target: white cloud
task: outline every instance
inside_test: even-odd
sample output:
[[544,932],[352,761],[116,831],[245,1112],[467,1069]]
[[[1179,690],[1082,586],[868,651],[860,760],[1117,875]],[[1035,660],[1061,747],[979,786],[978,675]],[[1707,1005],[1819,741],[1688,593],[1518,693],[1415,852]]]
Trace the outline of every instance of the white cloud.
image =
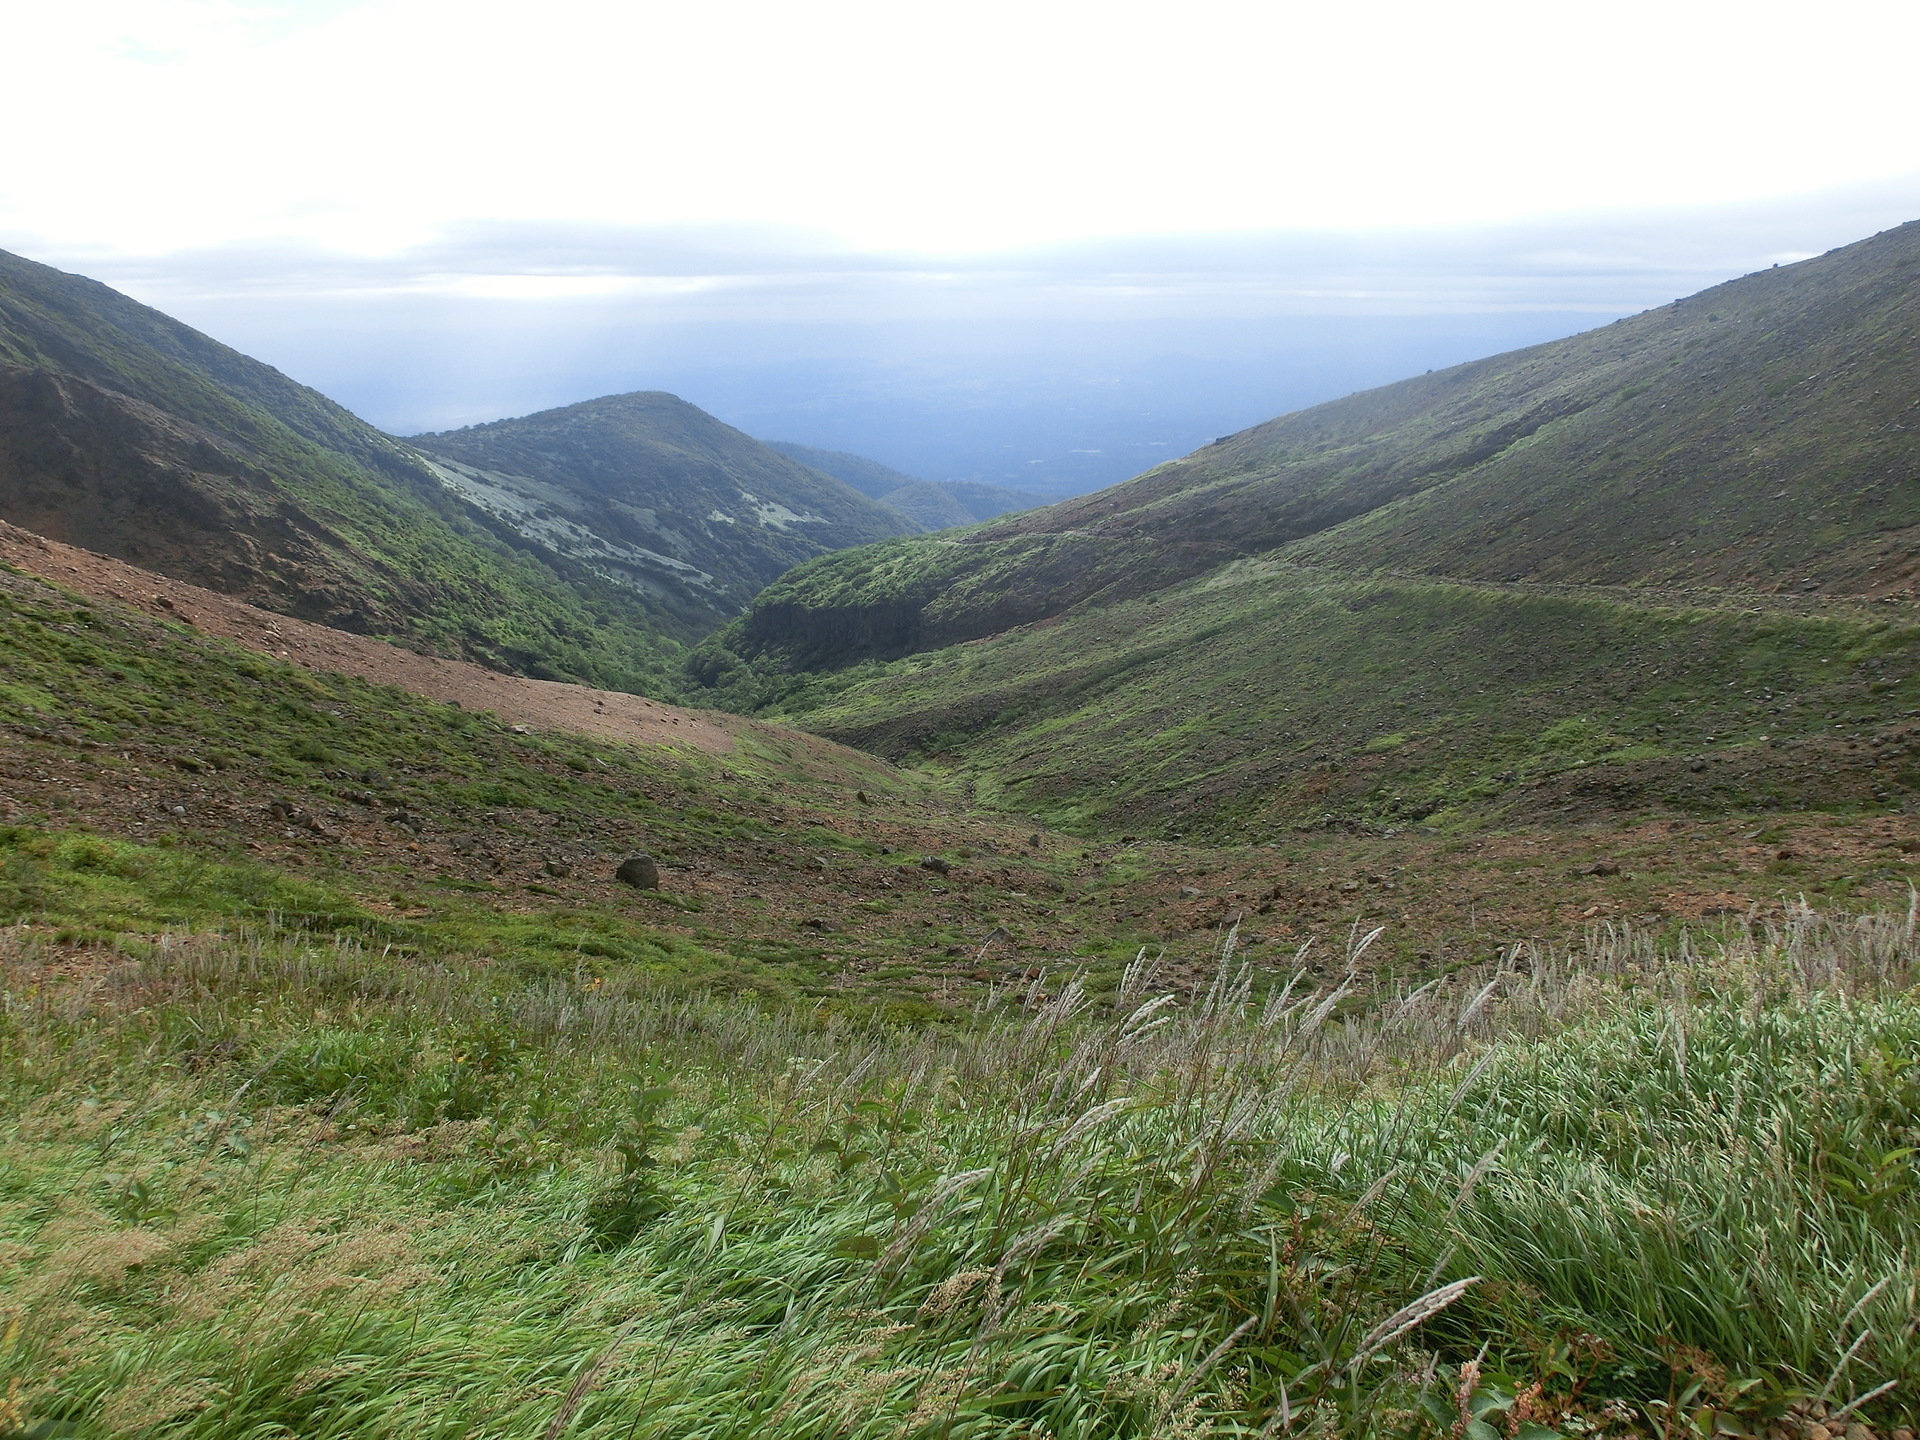
[[964,6],[876,0],[733,0],[724,6],[622,0],[100,1],[72,6],[5,0],[15,141],[0,181],[0,227],[54,244],[146,253],[264,238],[295,239],[349,254],[382,255],[424,245],[462,221],[651,226],[739,222],[823,230],[863,249],[968,252],[1120,234],[1482,223],[1575,208],[1729,202],[1904,174],[1920,168],[1920,142],[1908,115],[1920,10],[1906,0],[1833,0],[1813,23],[1803,6],[1768,0],[1643,0],[1547,5],[1534,0],[1380,0],[1368,5],[1117,0],[977,0]]
[[1482,225],[1113,237],[970,255],[858,250],[822,232],[750,224],[637,226],[589,222],[459,222],[422,242],[382,254],[350,253],[312,241],[244,240],[141,258],[98,246],[57,247],[0,232],[0,244],[100,278],[172,313],[207,322],[238,305],[256,314],[249,329],[303,303],[373,305],[398,315],[423,304],[466,308],[469,324],[517,324],[516,313],[565,329],[670,322],[1102,318],[1547,311],[1611,315],[1641,308],[1771,264],[1801,259],[1920,214],[1920,175],[1773,201],[1566,215]]

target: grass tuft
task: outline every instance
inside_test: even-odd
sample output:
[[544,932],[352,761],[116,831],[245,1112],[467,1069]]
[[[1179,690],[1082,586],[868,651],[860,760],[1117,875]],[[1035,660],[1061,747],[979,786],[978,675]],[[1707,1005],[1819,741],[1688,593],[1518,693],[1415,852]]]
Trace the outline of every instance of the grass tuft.
[[8,1296],[0,1379],[16,1432],[77,1435],[1100,1436],[1311,1433],[1458,1436],[1789,1434],[1858,1400],[1845,1419],[1887,1428],[1920,1402],[1912,1237],[1920,1220],[1920,1034],[1914,917],[1800,912],[1666,945],[1630,930],[1597,930],[1572,952],[1510,950],[1497,964],[1411,986],[1268,984],[1224,947],[1214,985],[1184,1002],[1164,993],[1149,955],[1099,999],[1064,974],[995,992],[968,1024],[935,1030],[664,989],[640,974],[506,977],[280,932],[179,935],[81,982],[54,982],[34,939],[8,939],[0,1038],[0,1250]]

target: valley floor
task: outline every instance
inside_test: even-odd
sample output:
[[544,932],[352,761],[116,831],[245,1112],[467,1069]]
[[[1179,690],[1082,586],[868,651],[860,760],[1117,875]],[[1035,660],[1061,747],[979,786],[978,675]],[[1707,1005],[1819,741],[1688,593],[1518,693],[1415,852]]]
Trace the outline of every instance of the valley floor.
[[[984,985],[1079,969],[1105,984],[1140,947],[1161,948],[1198,983],[1229,928],[1242,955],[1277,970],[1337,968],[1349,933],[1386,926],[1371,963],[1409,973],[1476,961],[1510,946],[1625,923],[1651,930],[1780,914],[1798,902],[1903,905],[1920,850],[1920,825],[1903,813],[1603,817],[1455,833],[1306,831],[1263,845],[1200,846],[1133,837],[1089,839],[958,806],[926,778],[796,731],[608,692],[510,677],[297,622],[11,529],[0,537],[19,603],[52,600],[29,570],[117,616],[116,646],[179,650],[192,668],[216,637],[319,672],[330,762],[243,754],[233,717],[163,720],[168,679],[121,673],[119,742],[85,738],[86,705],[60,714],[22,709],[0,733],[0,821],[107,835],[146,846],[181,844],[228,861],[314,877],[374,916],[516,913],[533,923],[574,906],[717,953],[793,993],[904,1002],[932,1013],[964,1011]],[[378,694],[328,678],[338,672],[464,707],[458,748],[481,726],[495,745],[552,776],[607,778],[593,799],[485,790],[425,754],[395,773],[392,727],[407,728],[406,712],[357,725],[382,709]],[[611,878],[620,860],[634,849],[653,849],[667,867],[662,893],[633,892]],[[571,732],[630,744],[565,756],[544,753],[539,735]],[[637,783],[652,796],[644,819],[619,808],[620,786]],[[640,764],[645,775],[607,771],[614,754]],[[297,720],[282,738],[298,749]]]
[[[1898,810],[1633,817],[1385,834],[1318,828],[1241,846],[1075,835],[963,806],[938,779],[779,727],[446,667],[38,546],[12,534],[0,584],[0,1435],[94,1437],[1006,1437],[1392,1436],[1466,1440],[1754,1435],[1767,1440],[1912,1440],[1920,1096],[1914,1089],[1912,874],[1920,827]],[[659,891],[617,884],[614,867],[641,850],[660,862]]]

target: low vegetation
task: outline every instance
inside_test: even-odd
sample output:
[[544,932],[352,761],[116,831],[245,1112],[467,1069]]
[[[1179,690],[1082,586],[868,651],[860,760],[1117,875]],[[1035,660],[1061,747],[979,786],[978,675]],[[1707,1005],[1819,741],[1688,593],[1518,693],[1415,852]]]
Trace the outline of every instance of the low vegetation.
[[601,574],[617,575],[636,592],[680,605],[692,634],[709,632],[790,566],[827,551],[918,531],[919,524],[834,478],[767,446],[670,394],[644,391],[598,398],[530,415],[412,437],[409,444],[483,471],[495,498],[478,502],[527,539],[536,553],[569,555]]
[[1351,575],[1379,569],[1472,581],[1641,586],[1903,597],[1911,603],[1920,571],[1906,537],[1920,518],[1908,478],[1916,388],[1914,275],[1920,271],[1920,221],[1795,265],[1776,267],[1567,339],[1453,367],[1278,417],[1110,488],[954,537],[912,540],[818,561],[768,590],[735,628],[696,662],[711,684],[736,678],[726,657],[823,671],[953,644],[1174,585],[1256,555]]
[[8,455],[0,461],[0,518],[287,613],[523,674],[656,694],[672,688],[679,656],[720,617],[607,582],[590,567],[539,547],[450,497],[420,457],[311,389],[105,286],[0,251],[0,388]]
[[430,956],[396,966],[377,947],[286,933],[169,936],[137,954],[83,958],[7,941],[0,1145],[0,1429],[41,1436],[1467,1436],[1812,1436],[1911,1423],[1920,1372],[1912,1237],[1920,1220],[1920,1030],[1913,917],[1801,914],[1659,948],[1629,932],[1597,932],[1572,953],[1523,952],[1422,985],[1267,985],[1223,948],[1213,986],[1184,1002],[1160,990],[1151,956],[1098,1002],[1063,972],[994,995],[965,1026],[929,1030],[663,991],[638,975],[521,977]]
[[[1917,230],[1910,228],[1617,326],[1288,417],[1052,513],[817,560],[780,580],[684,671],[702,693],[915,762],[918,772],[769,726],[689,724],[657,747],[586,740],[292,665],[0,569],[0,1438],[514,1437],[1059,1440],[1910,1440],[1920,1393],[1920,901],[1907,882],[1920,850],[1920,640],[1894,496]],[[393,444],[281,378],[106,290],[0,256],[0,279],[33,299],[0,334],[0,378],[31,399],[146,418],[92,475],[109,490],[212,433],[205,484],[231,540],[263,493],[305,504],[290,594],[507,668],[661,687],[682,634],[465,515]],[[576,450],[653,444],[662,396],[533,416]],[[520,424],[437,438],[534,470]],[[669,471],[724,480],[682,406]]]
[[1920,651],[1911,617],[1730,602],[1710,595],[1668,600],[1341,574],[1252,560],[1203,580],[943,650],[828,673],[789,672],[767,661],[752,669],[767,714],[964,779],[977,800],[1085,831],[1140,826],[1162,833],[1258,839],[1326,820],[1385,826],[1538,816],[1542,813],[1867,808],[1910,793],[1917,777],[1863,740],[1920,705]]
[[[1853,773],[1832,738],[1912,718],[1917,576],[1911,460],[1919,222],[1566,339],[1410,379],[1274,419],[1106,490],[972,529],[828,555],[790,572],[687,658],[687,676],[719,704],[779,717],[891,755],[947,768],[985,802],[1075,828],[1260,838],[1301,824],[1397,825],[1514,816],[1815,807],[1851,810],[1912,788]],[[1821,740],[1828,753],[1794,753],[1782,740]]]

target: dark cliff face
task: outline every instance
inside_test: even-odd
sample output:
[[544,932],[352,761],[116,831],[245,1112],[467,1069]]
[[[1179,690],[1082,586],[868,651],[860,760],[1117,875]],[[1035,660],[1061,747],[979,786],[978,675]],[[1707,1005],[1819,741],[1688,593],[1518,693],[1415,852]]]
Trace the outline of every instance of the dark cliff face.
[[922,609],[912,604],[879,604],[838,607],[810,607],[773,601],[753,608],[750,620],[741,628],[737,651],[749,654],[780,653],[797,669],[831,669],[853,658],[895,659],[942,642],[930,640]]
[[718,640],[736,655],[796,669],[835,669],[869,659],[893,659],[1045,621],[1076,605],[1112,603],[1141,596],[1209,571],[1237,552],[1209,542],[1161,544],[1145,536],[1072,534],[1016,537],[994,542],[946,541],[937,549],[912,542],[889,548],[934,562],[871,582],[862,571],[873,551],[852,551],[814,561],[765,591],[744,617],[722,633]]

